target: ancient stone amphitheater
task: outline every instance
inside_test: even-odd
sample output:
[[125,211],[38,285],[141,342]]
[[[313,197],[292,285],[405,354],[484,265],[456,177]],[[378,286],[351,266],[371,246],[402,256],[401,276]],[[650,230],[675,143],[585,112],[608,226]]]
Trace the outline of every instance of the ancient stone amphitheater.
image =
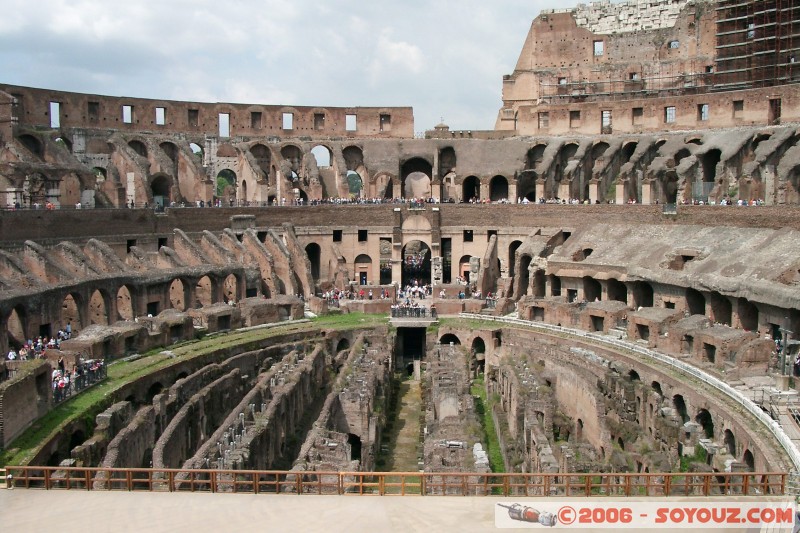
[[[39,357],[0,363],[0,444],[19,484],[94,488],[132,487],[236,491],[391,491],[356,474],[403,470],[426,473],[415,489],[434,494],[492,492],[492,473],[510,472],[500,489],[520,494],[573,494],[567,479],[578,479],[587,496],[629,483],[646,485],[646,495],[784,493],[787,473],[800,469],[792,371],[800,328],[800,212],[797,125],[750,123],[723,129],[640,128],[638,132],[523,136],[517,131],[451,132],[444,125],[415,139],[411,109],[243,105],[144,100],[0,85],[0,179],[7,208],[0,214],[0,350],[16,352],[37,339],[71,328],[73,335]],[[404,287],[431,284],[430,295],[418,307],[405,307]],[[53,381],[53,370],[74,371],[65,392]],[[509,490],[508,479],[524,479],[527,485]]]

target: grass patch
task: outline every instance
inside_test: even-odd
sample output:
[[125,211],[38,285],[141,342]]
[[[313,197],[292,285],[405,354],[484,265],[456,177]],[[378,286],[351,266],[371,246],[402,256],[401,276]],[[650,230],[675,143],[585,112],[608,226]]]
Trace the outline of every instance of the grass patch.
[[471,393],[475,398],[475,409],[483,428],[483,439],[486,443],[486,449],[489,460],[491,471],[497,473],[505,472],[503,456],[491,413],[492,404],[487,402],[486,393],[484,383],[484,376],[481,375],[474,380],[471,389]]
[[[107,369],[107,379],[58,405],[38,420],[11,443],[7,449],[0,452],[0,466],[13,465],[26,465],[37,455],[43,443],[48,442],[60,431],[75,420],[86,416],[89,428],[94,427],[94,417],[120,399],[114,393],[126,385],[142,377],[171,365],[222,350],[265,340],[272,337],[306,331],[310,333],[321,328],[343,330],[372,327],[388,323],[386,315],[366,315],[359,312],[341,315],[320,317],[310,321],[284,323],[270,327],[224,333],[149,351],[143,357],[130,361],[118,361],[110,363]],[[170,354],[164,354],[164,350],[169,350]]]

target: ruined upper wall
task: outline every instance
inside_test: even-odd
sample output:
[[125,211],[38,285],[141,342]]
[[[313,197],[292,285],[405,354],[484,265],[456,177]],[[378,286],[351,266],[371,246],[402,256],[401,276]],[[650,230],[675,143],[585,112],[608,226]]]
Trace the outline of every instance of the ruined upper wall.
[[[228,137],[255,136],[298,137],[326,137],[337,136],[361,138],[365,137],[410,138],[415,133],[412,107],[322,107],[221,103],[208,103],[107,96],[7,85],[0,85],[0,90],[16,99],[11,108],[12,117],[21,127],[113,129],[128,132],[156,132]],[[221,135],[220,114],[229,114],[230,131],[228,135]],[[291,129],[284,129],[284,117],[287,113],[291,115]],[[51,116],[52,103],[58,104],[59,117]],[[0,121],[4,114],[0,110]]]
[[680,12],[689,0],[631,0],[619,3],[615,3],[605,0],[587,4],[579,4],[573,12],[578,25],[584,27],[597,34],[606,34],[666,28],[673,26],[677,19]]

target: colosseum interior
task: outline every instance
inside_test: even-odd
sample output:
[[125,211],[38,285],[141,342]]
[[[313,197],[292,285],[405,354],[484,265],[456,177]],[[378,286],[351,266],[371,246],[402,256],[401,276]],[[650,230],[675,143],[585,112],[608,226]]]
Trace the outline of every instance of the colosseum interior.
[[[670,1],[645,25],[632,2],[544,12],[534,20],[515,71],[503,79],[503,105],[494,131],[452,131],[443,123],[417,139],[411,108],[325,108],[146,100],[0,85],[0,349],[5,354],[68,329],[72,335],[40,356],[0,362],[0,442],[3,464],[181,469],[178,482],[188,482],[190,470],[362,471],[571,473],[796,472],[800,465],[797,391],[793,374],[800,320],[800,133],[792,50],[769,71],[753,59],[746,77],[735,78],[730,58],[715,49],[734,2]],[[64,394],[51,379],[54,369],[90,368],[103,374],[80,390]],[[406,309],[401,291],[417,283],[432,286],[421,307]],[[646,43],[649,56],[632,72],[632,55]],[[756,17],[753,32],[770,25]],[[94,479],[100,489],[113,480]]]

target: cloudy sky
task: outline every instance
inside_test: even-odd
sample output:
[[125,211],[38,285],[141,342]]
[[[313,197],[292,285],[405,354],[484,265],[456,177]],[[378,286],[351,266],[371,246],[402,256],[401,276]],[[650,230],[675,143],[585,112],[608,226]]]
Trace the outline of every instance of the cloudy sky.
[[303,0],[141,0],[130,2],[103,0],[3,0],[3,16],[0,20],[0,79],[3,83],[109,95],[186,100],[328,106],[414,106],[416,131],[428,130],[442,119],[454,129],[492,129],[501,101],[502,75],[512,72],[531,22],[541,9],[575,5],[564,0],[394,0],[333,0],[328,2]]

